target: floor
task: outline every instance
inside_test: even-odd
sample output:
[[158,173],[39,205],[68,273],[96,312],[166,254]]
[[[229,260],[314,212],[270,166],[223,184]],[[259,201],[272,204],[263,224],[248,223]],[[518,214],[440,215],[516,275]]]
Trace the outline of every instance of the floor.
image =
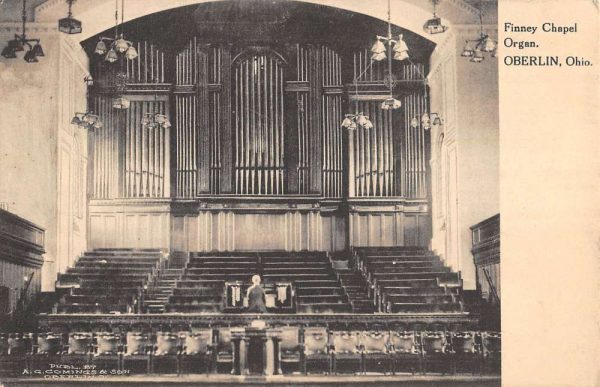
[[343,385],[378,386],[383,385],[396,386],[400,385],[413,386],[445,386],[496,387],[501,385],[501,380],[499,376],[472,376],[468,375],[446,376],[420,376],[406,375],[384,376],[380,374],[374,375],[345,375],[333,376],[311,375],[305,376],[301,375],[261,377],[221,375],[185,375],[181,376],[171,375],[136,376],[124,377],[116,376],[100,377],[84,379],[48,378],[6,379],[2,382],[2,386],[45,386],[51,384],[55,385],[76,386],[81,385],[86,387],[131,385],[136,386],[159,386],[174,385],[183,386],[202,385],[209,386],[214,385],[218,386],[227,384],[234,385],[246,384],[276,386],[295,386],[305,385],[316,386]]

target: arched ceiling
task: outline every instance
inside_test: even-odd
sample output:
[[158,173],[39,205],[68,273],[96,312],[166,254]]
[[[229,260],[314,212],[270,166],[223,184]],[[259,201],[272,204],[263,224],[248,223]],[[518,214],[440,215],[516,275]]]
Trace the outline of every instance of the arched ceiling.
[[[125,23],[118,30],[124,32],[127,39],[134,41],[147,41],[158,46],[164,51],[177,52],[189,44],[191,38],[196,37],[207,43],[238,43],[246,45],[260,45],[264,43],[292,43],[323,44],[338,48],[344,52],[351,52],[360,47],[370,47],[376,35],[387,34],[387,23],[375,18],[337,8],[296,1],[284,1],[245,0],[241,1],[225,1],[202,3],[171,9],[141,17]],[[433,43],[417,34],[400,27],[392,26],[392,33],[395,37],[401,33],[410,48],[413,59],[420,61],[427,59],[434,47]],[[91,56],[99,36],[93,36],[82,43]],[[114,28],[112,27],[99,35],[111,37],[114,35]]]
[[[115,4],[113,0],[78,0],[75,4],[73,9],[75,17],[83,22],[84,32],[77,38],[82,41],[107,29],[114,25],[114,10]],[[430,36],[423,33],[422,28],[423,22],[431,17],[432,9],[431,3],[426,0],[391,0],[392,4],[391,17],[392,23],[419,34],[432,41],[438,43],[443,37],[439,35]],[[480,0],[442,0],[438,6],[438,15],[450,26],[454,25],[473,24],[478,23],[478,8]],[[205,0],[125,0],[125,22],[154,13],[184,6],[209,2]],[[387,0],[299,0],[303,2],[323,5],[346,10],[385,20],[387,16]],[[65,16],[67,8],[65,0],[29,0],[28,4],[35,8],[35,20],[39,22],[51,22]],[[497,19],[497,0],[482,0],[485,17],[484,24],[495,24]],[[16,21],[20,19],[20,0],[5,0],[5,15],[3,19]],[[287,2],[289,0],[262,0],[269,3]]]

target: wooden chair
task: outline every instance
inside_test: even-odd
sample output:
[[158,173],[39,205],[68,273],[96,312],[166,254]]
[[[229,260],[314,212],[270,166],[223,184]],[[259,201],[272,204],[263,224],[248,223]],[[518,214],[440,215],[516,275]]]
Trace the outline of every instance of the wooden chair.
[[466,370],[473,374],[477,373],[481,374],[481,364],[480,360],[481,356],[481,351],[475,340],[476,337],[475,332],[468,331],[466,332],[453,332],[451,335],[452,361],[452,372],[455,373],[462,370],[461,366],[465,366]]
[[180,375],[183,369],[186,373],[203,370],[208,375],[212,367],[213,334],[212,329],[205,329],[193,330],[189,332],[180,334],[180,338],[182,345],[180,359],[180,363],[178,369]]
[[[155,344],[151,353],[150,373],[154,373],[156,369],[160,370],[164,369],[164,363],[172,363],[172,368],[167,367],[165,372],[158,372],[161,373],[175,373],[180,374],[179,368],[180,362],[181,345],[179,336],[175,333],[169,332],[157,332]],[[172,370],[175,372],[167,372]]]
[[331,349],[332,355],[332,363],[333,373],[337,374],[339,369],[339,365],[346,363],[350,365],[350,369],[360,373],[362,366],[362,354],[360,342],[360,336],[358,332],[350,331],[334,331],[332,334],[332,345]]
[[362,352],[361,367],[362,374],[366,374],[367,370],[376,370],[385,374],[390,371],[390,366],[391,362],[390,355],[390,336],[389,331],[381,330],[362,331],[360,338]]
[[3,350],[0,354],[0,376],[10,376],[17,377],[23,374],[23,370],[31,370],[29,362],[33,348],[33,334],[12,333],[1,335],[0,340],[2,343]]
[[302,368],[304,374],[308,374],[309,367],[312,363],[316,363],[321,368],[324,364],[326,365],[325,372],[329,374],[332,373],[332,362],[328,337],[328,333],[326,327],[309,327],[304,329],[304,350]]
[[425,331],[421,333],[422,356],[423,362],[422,373],[426,374],[431,365],[438,365],[442,374],[451,373],[452,369],[451,356],[451,348],[446,338],[445,332],[438,331],[434,332]]
[[68,347],[61,357],[61,362],[65,364],[70,364],[78,366],[81,366],[85,364],[90,364],[92,359],[94,349],[93,344],[93,335],[89,332],[71,332],[68,336]]
[[280,357],[279,362],[284,373],[289,373],[289,369],[301,371],[301,365],[303,361],[303,345],[300,341],[300,329],[296,326],[283,326],[281,329],[281,339],[279,345],[279,355]]
[[131,331],[126,333],[126,341],[122,358],[122,367],[125,371],[129,369],[126,367],[127,363],[145,363],[146,374],[150,372],[151,362],[151,356],[153,348],[152,337],[150,333],[142,332],[135,332]]
[[[418,341],[417,334],[413,331],[402,331],[392,330],[390,333],[390,354],[391,372],[394,374],[399,371],[403,371],[407,370],[414,375],[417,369],[421,372],[422,368],[422,362],[420,345]],[[402,368],[405,366],[409,366],[406,368]]]
[[482,373],[488,372],[497,374],[500,373],[501,367],[501,332],[481,332],[482,352]]
[[213,356],[213,362],[214,372],[219,372],[220,369],[225,369],[228,373],[233,370],[234,352],[231,330],[230,327],[222,327],[217,329],[217,338],[214,349]]
[[100,369],[109,369],[122,370],[122,363],[121,365],[123,350],[122,336],[119,334],[111,332],[95,332],[95,338],[94,353],[92,359],[92,363],[96,365]]
[[37,335],[37,339],[32,351],[30,362],[31,369],[36,370],[46,370],[51,362],[55,364],[59,363],[65,349],[63,344],[62,337],[60,334],[49,332],[51,333],[41,333]]

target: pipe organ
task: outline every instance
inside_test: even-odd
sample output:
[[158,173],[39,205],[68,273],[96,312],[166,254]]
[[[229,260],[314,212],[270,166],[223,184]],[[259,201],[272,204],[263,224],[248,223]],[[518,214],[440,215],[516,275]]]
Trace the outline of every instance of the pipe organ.
[[251,52],[242,54],[242,58],[236,58],[234,65],[235,73],[234,79],[235,163],[235,178],[236,194],[249,195],[280,195],[284,193],[284,131],[285,121],[283,101],[283,74],[284,62],[274,53]]
[[[221,250],[274,248],[290,250],[340,250],[350,246],[428,244],[428,133],[419,125],[411,127],[412,119],[426,111],[426,96],[422,81],[425,66],[394,64],[394,76],[398,81],[393,92],[404,104],[399,110],[381,110],[381,103],[389,94],[385,63],[372,63],[368,48],[350,52],[334,45],[298,43],[248,44],[209,43],[196,36],[175,51],[167,52],[148,42],[135,42],[139,58],[114,64],[92,63],[95,82],[89,97],[92,108],[99,114],[105,126],[95,131],[90,149],[92,162],[90,173],[90,247],[156,247],[177,250]],[[356,110],[369,116],[374,126],[369,130],[345,131],[340,124],[346,113]],[[173,127],[150,127],[141,123],[146,113],[167,114]],[[112,100],[116,95],[130,99],[129,109],[113,109]],[[262,230],[268,234],[264,237],[247,237]]]

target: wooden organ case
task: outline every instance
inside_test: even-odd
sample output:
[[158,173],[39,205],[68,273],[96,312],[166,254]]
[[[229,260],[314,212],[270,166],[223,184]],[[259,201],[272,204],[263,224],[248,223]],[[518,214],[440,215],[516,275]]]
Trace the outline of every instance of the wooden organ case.
[[[315,250],[338,251],[352,246],[413,245],[425,246],[429,243],[428,133],[419,126],[411,127],[411,119],[425,111],[425,92],[422,85],[423,65],[393,64],[403,108],[383,111],[379,106],[388,95],[384,63],[371,63],[368,48],[349,52],[324,44],[282,43],[268,45],[208,43],[195,36],[177,53],[168,53],[148,42],[135,43],[140,56],[111,65],[99,62],[91,68],[96,83],[90,91],[90,103],[105,125],[90,136],[89,248],[110,247],[155,248],[184,251],[239,250]],[[370,117],[374,125],[372,130],[345,131],[340,125],[345,113],[353,111],[355,104]],[[145,113],[167,114],[172,127],[149,128],[141,123]],[[115,94],[130,100],[129,109],[113,109]],[[126,79],[120,90],[115,81],[120,77]]]

